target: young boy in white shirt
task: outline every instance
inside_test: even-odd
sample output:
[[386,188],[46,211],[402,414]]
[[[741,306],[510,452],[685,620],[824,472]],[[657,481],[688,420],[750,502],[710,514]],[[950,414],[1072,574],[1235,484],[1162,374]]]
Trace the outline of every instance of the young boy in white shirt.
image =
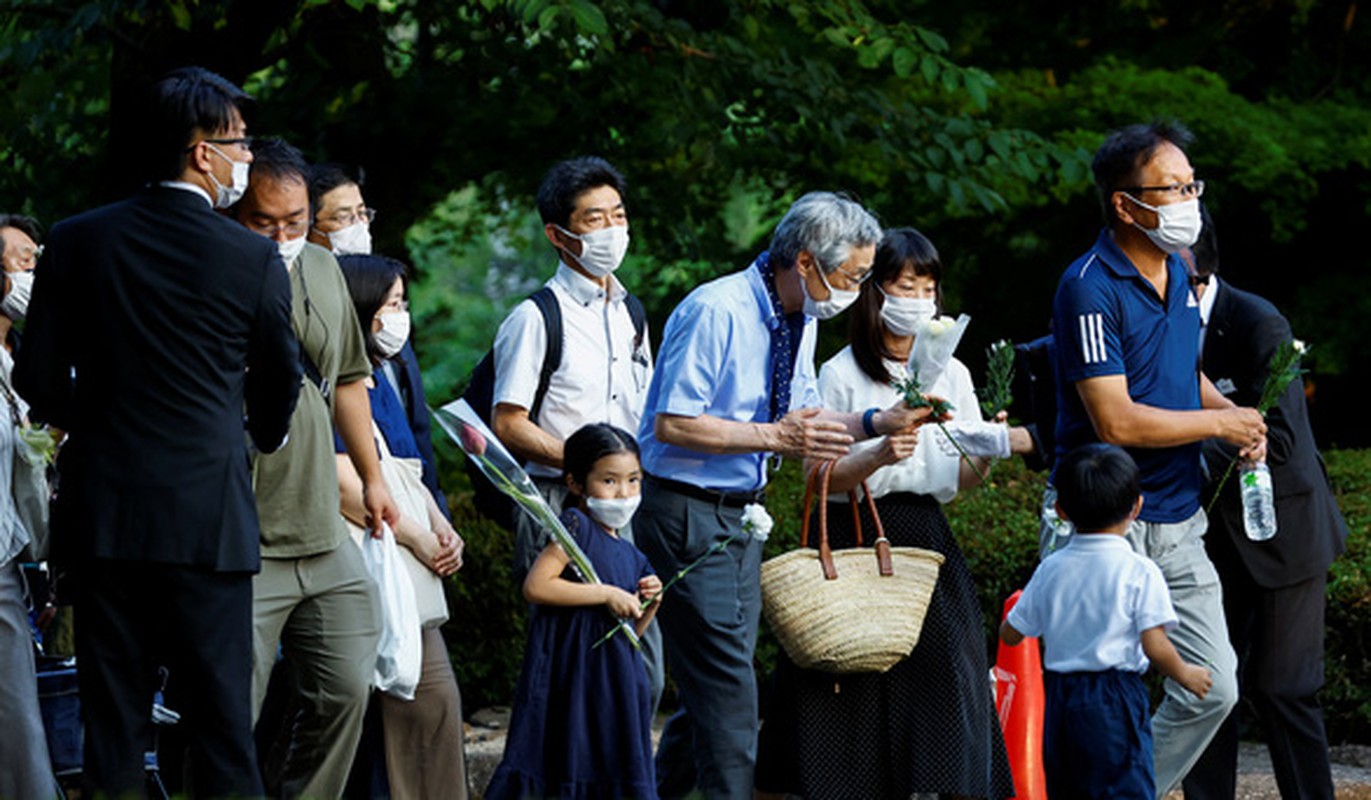
[[1089,444],[1066,454],[1057,470],[1057,513],[1074,523],[1078,535],[1040,564],[1000,629],[1000,638],[1013,646],[1029,635],[1043,638],[1046,702],[1043,747],[1048,796],[1054,799],[1123,797],[1153,800],[1155,788],[1148,692],[1142,678],[1149,665],[1202,699],[1213,682],[1208,668],[1185,663],[1166,636],[1178,623],[1162,573],[1151,560],[1134,552],[1123,535],[1142,507],[1137,465],[1122,448],[1105,444]]

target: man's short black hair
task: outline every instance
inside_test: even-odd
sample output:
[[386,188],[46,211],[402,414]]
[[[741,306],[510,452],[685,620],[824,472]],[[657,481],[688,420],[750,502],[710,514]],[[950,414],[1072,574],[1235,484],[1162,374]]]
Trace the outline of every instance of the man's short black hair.
[[1169,143],[1184,151],[1194,138],[1180,123],[1159,121],[1147,124],[1135,124],[1112,131],[1096,153],[1092,162],[1092,169],[1106,225],[1111,226],[1117,221],[1111,201],[1114,192],[1137,184],[1139,170],[1148,163],[1159,146]]
[[210,135],[227,130],[233,121],[234,112],[246,117],[251,107],[251,98],[239,87],[222,77],[202,67],[185,67],[170,72],[154,84],[147,100],[143,118],[146,125],[147,171],[152,180],[173,180],[179,177],[185,165],[186,150],[196,129]]
[[364,176],[360,169],[354,170],[340,163],[328,162],[315,165],[310,169],[308,184],[311,218],[316,218],[324,195],[340,186],[351,184],[363,186]]
[[626,195],[627,184],[622,174],[605,159],[595,156],[582,156],[559,162],[547,172],[538,190],[536,200],[543,224],[555,224],[564,228],[568,225],[578,197],[589,190],[602,186],[608,186],[616,190],[622,200]]
[[1141,491],[1137,465],[1128,453],[1118,446],[1102,443],[1092,443],[1073,449],[1060,460],[1054,475],[1054,484],[1058,492],[1057,501],[1063,513],[1079,531],[1088,533],[1105,530],[1126,519],[1133,510]]
[[[5,213],[0,213],[0,228],[8,227],[17,229],[33,240],[35,244],[41,244],[41,227],[35,218],[19,214]],[[4,257],[5,245],[4,240],[0,237],[0,257]]]
[[310,178],[310,168],[301,151],[279,138],[253,140],[253,160],[250,170],[250,180],[268,178],[277,181],[290,181],[308,185]]

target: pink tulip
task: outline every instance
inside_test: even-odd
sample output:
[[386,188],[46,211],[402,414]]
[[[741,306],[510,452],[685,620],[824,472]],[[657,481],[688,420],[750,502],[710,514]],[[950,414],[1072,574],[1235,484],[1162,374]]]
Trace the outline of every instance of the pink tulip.
[[460,437],[462,446],[464,450],[473,455],[480,456],[484,454],[487,446],[487,442],[480,432],[469,424],[463,423],[461,428]]

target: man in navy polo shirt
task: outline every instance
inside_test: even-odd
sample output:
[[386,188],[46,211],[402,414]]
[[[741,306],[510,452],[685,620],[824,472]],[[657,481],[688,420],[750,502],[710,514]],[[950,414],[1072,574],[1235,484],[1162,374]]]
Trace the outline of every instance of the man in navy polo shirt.
[[1219,437],[1239,447],[1244,458],[1265,458],[1265,425],[1256,410],[1238,407],[1222,396],[1198,369],[1199,313],[1182,262],[1173,254],[1194,243],[1200,229],[1198,199],[1203,190],[1182,148],[1189,142],[1189,133],[1175,125],[1133,125],[1111,133],[1091,164],[1107,222],[1093,247],[1066,270],[1058,286],[1053,315],[1058,391],[1057,452],[1059,456],[1085,443],[1103,441],[1125,447],[1139,465],[1144,504],[1127,537],[1134,549],[1156,561],[1166,579],[1181,624],[1169,636],[1186,661],[1209,666],[1215,683],[1203,701],[1168,679],[1165,699],[1152,719],[1157,796],[1162,797],[1186,775],[1237,700],[1236,658],[1228,639],[1218,576],[1205,551],[1203,537],[1207,524],[1201,505],[1201,441]]

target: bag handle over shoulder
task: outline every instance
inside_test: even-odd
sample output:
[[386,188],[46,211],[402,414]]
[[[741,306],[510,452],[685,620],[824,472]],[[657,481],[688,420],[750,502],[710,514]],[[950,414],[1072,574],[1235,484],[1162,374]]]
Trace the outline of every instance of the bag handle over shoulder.
[[[819,514],[818,529],[818,541],[819,560],[826,579],[833,580],[838,578],[828,537],[827,522],[828,491],[832,471],[836,462],[831,460],[822,463],[808,473],[806,485],[800,547],[807,547],[814,496],[817,489]],[[893,575],[893,566],[889,542],[884,533],[882,522],[874,504],[874,499],[867,483],[864,479],[860,485],[874,525],[876,536],[874,547],[880,576],[887,577]],[[849,503],[853,516],[856,546],[863,546],[862,529],[856,489],[848,491]]]

